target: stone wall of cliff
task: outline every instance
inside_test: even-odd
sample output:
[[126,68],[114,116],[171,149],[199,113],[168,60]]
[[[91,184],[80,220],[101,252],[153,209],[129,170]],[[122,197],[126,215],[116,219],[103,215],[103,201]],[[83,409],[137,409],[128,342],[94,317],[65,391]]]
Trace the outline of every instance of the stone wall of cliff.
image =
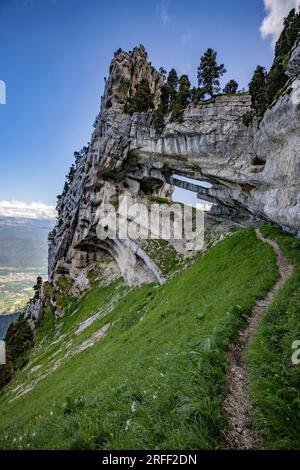
[[152,126],[153,112],[132,115],[124,114],[124,105],[127,97],[134,93],[135,86],[142,79],[147,79],[158,105],[163,78],[149,63],[144,47],[135,48],[132,53],[119,52],[112,61],[102,100],[99,121],[92,135],[89,152],[79,165],[72,183],[61,203],[60,216],[49,251],[49,276],[51,281],[61,274],[75,275],[82,269],[108,253],[115,259],[128,283],[135,284],[160,278],[160,274],[139,249],[122,240],[99,241],[96,231],[98,210],[106,203],[115,203],[119,196],[129,191],[134,200],[144,200],[149,192],[159,194],[172,174],[177,173],[200,180],[208,180],[212,185],[211,189],[199,189],[199,197],[232,208],[242,210],[281,226],[293,233],[300,235],[300,107],[295,97],[300,69],[299,59],[300,51],[299,45],[294,51],[289,65],[290,88],[266,113],[261,123],[254,122],[252,126],[246,128],[241,118],[251,107],[250,95],[220,96],[210,103],[190,104],[184,112],[182,123],[172,122],[167,117],[164,129],[159,135]]

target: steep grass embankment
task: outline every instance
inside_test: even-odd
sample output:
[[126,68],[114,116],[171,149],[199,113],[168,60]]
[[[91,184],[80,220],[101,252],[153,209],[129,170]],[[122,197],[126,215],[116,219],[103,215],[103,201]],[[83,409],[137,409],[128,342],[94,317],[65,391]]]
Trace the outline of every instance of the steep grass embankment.
[[2,393],[0,400],[0,448],[134,449],[205,449],[216,448],[224,422],[222,403],[226,394],[226,353],[258,299],[263,298],[275,283],[278,273],[273,249],[259,240],[251,228],[236,232],[200,257],[193,266],[169,280],[163,286],[151,285],[129,289],[120,279],[108,284],[100,280],[102,276],[94,272],[91,289],[79,300],[60,293],[60,301],[65,307],[65,316],[56,319],[50,307],[45,311],[43,320],[37,331],[35,346],[24,369],[20,371]]

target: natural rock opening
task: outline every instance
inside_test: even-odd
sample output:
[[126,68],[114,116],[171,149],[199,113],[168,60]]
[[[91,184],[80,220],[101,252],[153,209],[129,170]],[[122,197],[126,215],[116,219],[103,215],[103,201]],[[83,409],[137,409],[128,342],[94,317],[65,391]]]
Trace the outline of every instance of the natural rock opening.
[[[246,94],[218,96],[212,101],[189,105],[183,110],[180,122],[174,121],[167,116],[160,133],[153,126],[153,111],[129,114],[124,114],[124,106],[128,97],[132,96],[137,84],[146,79],[153,97],[155,108],[159,105],[163,77],[148,61],[145,49],[139,46],[130,53],[120,52],[113,58],[101,105],[101,110],[88,150],[77,167],[72,181],[60,204],[60,216],[49,250],[49,278],[53,279],[58,268],[64,266],[71,271],[76,268],[76,263],[89,263],[105,247],[94,242],[94,233],[97,222],[96,212],[106,203],[115,205],[120,195],[129,192],[134,201],[146,201],[152,197],[171,198],[174,186],[192,191],[201,199],[213,205],[211,214],[232,218],[238,214],[261,218],[280,225],[291,232],[300,234],[300,206],[297,187],[299,183],[296,169],[299,164],[300,127],[299,106],[294,105],[291,94],[284,94],[265,114],[257,129],[257,123],[247,127],[243,124],[243,117],[251,108],[251,96]],[[137,245],[118,241],[107,241],[106,248],[118,263],[124,276],[129,283],[136,283],[137,275],[142,279],[158,279],[160,275]],[[293,54],[292,69],[294,78],[299,72],[298,61],[294,58],[300,51],[298,47]],[[211,184],[198,186],[197,182],[206,181]],[[179,176],[193,180],[183,182]],[[141,263],[144,269],[142,275],[140,268]]]

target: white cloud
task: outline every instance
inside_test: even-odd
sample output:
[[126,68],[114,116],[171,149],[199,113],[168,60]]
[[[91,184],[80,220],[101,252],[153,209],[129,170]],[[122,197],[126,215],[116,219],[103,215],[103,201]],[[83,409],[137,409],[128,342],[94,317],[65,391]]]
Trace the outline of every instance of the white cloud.
[[159,4],[157,6],[157,11],[163,26],[167,26],[170,22],[171,19],[169,11],[169,7],[171,3],[171,1],[169,0],[161,0]]
[[273,48],[282,30],[283,22],[284,18],[287,16],[291,9],[300,7],[300,0],[263,0],[265,7],[266,12],[266,16],[263,21],[260,30],[263,38],[270,36],[272,37],[272,42]]
[[13,217],[20,217],[34,219],[54,219],[57,214],[54,206],[48,205],[41,203],[35,203],[35,202],[28,204],[24,202],[13,200],[9,201],[3,200],[0,203],[0,216]]

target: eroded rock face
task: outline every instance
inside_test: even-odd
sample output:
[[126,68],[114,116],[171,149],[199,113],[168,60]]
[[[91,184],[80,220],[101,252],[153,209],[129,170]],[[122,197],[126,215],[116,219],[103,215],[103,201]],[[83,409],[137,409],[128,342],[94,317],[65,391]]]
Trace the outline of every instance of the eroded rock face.
[[37,294],[27,305],[25,309],[25,317],[28,321],[29,325],[34,329],[35,325],[37,324],[41,317],[41,315],[44,305],[45,300],[44,291],[44,287],[42,283]]
[[267,110],[258,131],[254,136],[254,147],[258,158],[265,162],[264,170],[257,175],[256,189],[252,193],[250,210],[254,211],[258,209],[269,220],[280,225],[294,234],[300,235],[300,179],[300,105],[293,103],[292,94],[286,94],[280,98],[273,108]]
[[[172,174],[176,173],[211,182],[212,189],[199,189],[199,197],[236,210],[241,210],[282,226],[291,232],[300,235],[300,106],[295,102],[293,93],[286,93],[268,110],[259,126],[255,123],[250,127],[243,126],[242,117],[250,108],[251,102],[249,95],[223,96],[217,97],[213,103],[189,105],[185,112],[181,123],[170,122],[167,117],[163,133],[157,133],[152,125],[153,113],[135,114],[131,117],[123,112],[125,101],[141,79],[147,79],[158,104],[163,78],[148,62],[144,48],[140,46],[130,54],[121,52],[113,59],[102,102],[100,119],[92,136],[89,152],[79,165],[69,191],[61,202],[60,218],[49,252],[49,274],[51,281],[61,274],[78,271],[103,256],[103,252],[109,253],[117,262],[128,284],[137,284],[157,279],[161,281],[159,271],[136,246],[121,240],[101,242],[97,236],[97,210],[107,202],[115,205],[117,198],[128,190],[136,200],[145,199],[147,194],[163,194],[167,189],[166,184]],[[291,85],[299,77],[300,47],[295,47],[289,67]]]
[[295,79],[299,78],[300,70],[300,39],[296,44],[292,52],[291,56],[286,73],[291,79]]
[[102,101],[102,112],[105,109],[112,109],[123,112],[126,98],[134,94],[136,86],[142,79],[148,80],[151,93],[154,93],[154,102],[157,106],[160,100],[160,92],[163,81],[162,75],[147,61],[147,53],[143,45],[133,49],[132,53],[121,52],[115,56],[110,65],[110,74],[106,84],[104,95]]

